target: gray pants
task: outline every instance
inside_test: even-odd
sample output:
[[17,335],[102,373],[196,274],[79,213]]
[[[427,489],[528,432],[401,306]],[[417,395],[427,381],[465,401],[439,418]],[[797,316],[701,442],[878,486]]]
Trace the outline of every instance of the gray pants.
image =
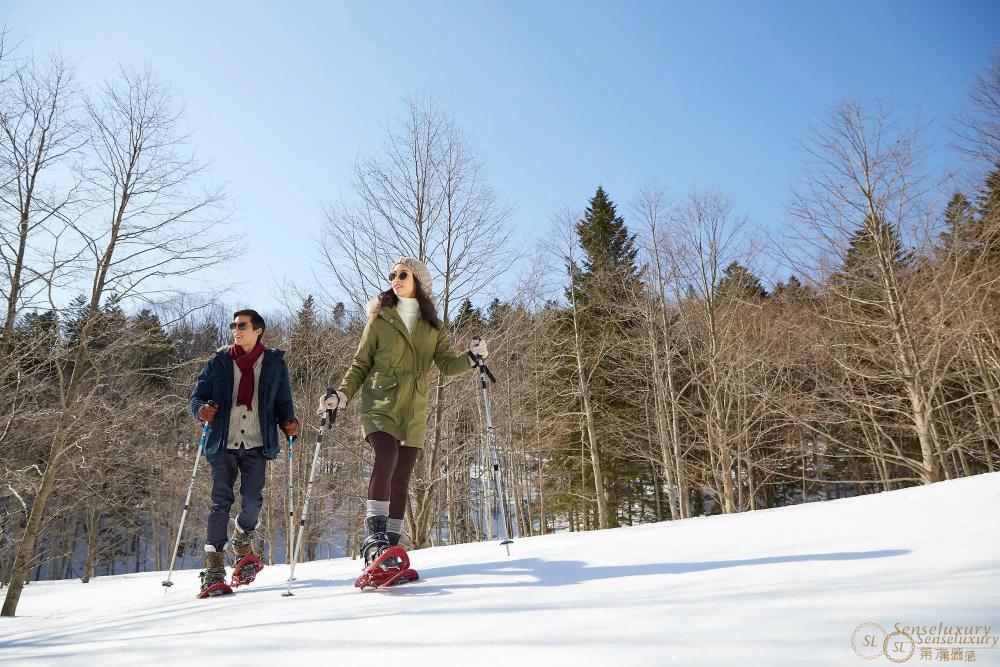
[[263,446],[250,449],[225,450],[218,460],[210,462],[212,476],[211,507],[207,523],[207,544],[215,547],[217,551],[222,551],[228,539],[228,526],[230,509],[235,499],[234,486],[238,472],[240,477],[241,510],[237,518],[240,528],[251,529],[256,527],[263,502],[262,492],[265,482],[266,459],[263,452]]

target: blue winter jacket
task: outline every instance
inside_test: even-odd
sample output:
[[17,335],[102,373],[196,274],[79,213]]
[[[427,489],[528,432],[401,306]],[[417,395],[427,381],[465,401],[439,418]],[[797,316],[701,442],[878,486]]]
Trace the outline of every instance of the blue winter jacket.
[[[205,452],[207,460],[212,461],[220,458],[226,447],[232,403],[234,375],[234,361],[227,348],[219,350],[203,367],[189,399],[189,409],[197,420],[202,406],[212,400],[220,407],[210,423]],[[284,359],[284,351],[266,348],[264,352],[257,393],[260,425],[265,457],[274,460],[280,451],[277,427],[286,421],[295,419],[288,369]]]

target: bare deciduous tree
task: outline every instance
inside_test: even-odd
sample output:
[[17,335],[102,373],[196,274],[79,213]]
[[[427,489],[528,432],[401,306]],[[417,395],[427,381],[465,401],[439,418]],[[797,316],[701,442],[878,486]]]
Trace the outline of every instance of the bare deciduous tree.
[[996,168],[1000,153],[1000,48],[998,48],[985,72],[976,77],[976,81],[969,93],[968,108],[958,118],[955,127],[959,147],[978,164],[988,169]]
[[[941,446],[934,417],[941,385],[945,378],[939,338],[920,322],[916,302],[925,276],[907,264],[904,238],[911,241],[917,258],[926,243],[927,211],[922,200],[927,191],[919,173],[915,128],[897,128],[892,114],[878,106],[873,113],[866,113],[858,102],[848,102],[817,130],[808,151],[813,159],[807,173],[805,190],[797,195],[790,212],[809,234],[802,236],[813,248],[814,271],[827,274],[825,317],[833,324],[853,330],[853,337],[840,336],[833,356],[838,365],[858,382],[885,383],[898,387],[906,404],[898,407],[919,443],[920,457],[917,473],[926,484],[941,479]],[[833,276],[844,267],[845,274],[841,280]]]
[[156,294],[165,294],[182,289],[184,278],[227,259],[233,250],[232,240],[218,234],[220,192],[196,192],[204,169],[188,152],[178,127],[179,117],[166,90],[155,82],[150,72],[138,74],[123,71],[119,81],[104,85],[99,97],[88,100],[85,108],[92,132],[91,163],[85,174],[92,205],[90,213],[72,224],[82,247],[77,274],[90,283],[86,306],[70,359],[58,365],[59,408],[44,471],[37,488],[25,530],[17,546],[11,580],[1,614],[13,616],[30,566],[48,499],[54,492],[61,464],[75,443],[70,439],[92,387],[87,385],[94,365],[93,339],[108,299],[113,304],[128,300],[148,301]]
[[0,220],[0,258],[3,262],[7,285],[2,290],[6,308],[2,331],[4,337],[10,337],[16,316],[25,308],[37,303],[40,296],[44,298],[60,266],[60,261],[44,262],[45,253],[54,238],[58,238],[65,221],[74,216],[70,209],[79,195],[79,176],[72,174],[70,163],[86,142],[83,126],[75,116],[73,106],[79,101],[71,72],[61,60],[53,58],[43,65],[32,60],[17,67],[10,79],[0,87],[0,184],[0,205],[4,206]]
[[735,468],[734,454],[737,438],[726,415],[736,397],[726,389],[726,372],[729,347],[736,344],[734,338],[727,337],[727,305],[718,292],[725,266],[745,253],[743,233],[747,220],[735,216],[731,203],[719,193],[693,191],[677,205],[671,218],[670,237],[670,258],[679,273],[675,287],[685,331],[686,344],[692,361],[699,360],[693,369],[706,448],[709,454],[714,477],[713,485],[721,499],[724,511],[733,513],[737,508],[736,488],[732,472]]

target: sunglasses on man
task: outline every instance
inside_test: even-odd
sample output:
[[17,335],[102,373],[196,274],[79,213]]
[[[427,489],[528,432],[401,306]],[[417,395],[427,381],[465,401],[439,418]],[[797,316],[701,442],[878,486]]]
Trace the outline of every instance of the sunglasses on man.
[[236,331],[238,328],[240,331],[244,331],[251,327],[251,323],[243,322],[233,322],[229,324],[230,331]]
[[397,277],[402,281],[405,281],[409,275],[407,271],[402,271],[397,274],[397,272],[393,272],[389,273],[388,278],[389,282],[395,281]]

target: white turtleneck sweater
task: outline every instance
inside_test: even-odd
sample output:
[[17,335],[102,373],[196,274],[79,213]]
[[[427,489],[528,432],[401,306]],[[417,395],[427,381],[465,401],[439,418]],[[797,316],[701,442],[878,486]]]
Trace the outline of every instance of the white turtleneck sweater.
[[398,303],[396,307],[398,313],[406,326],[408,331],[412,333],[413,326],[419,314],[419,305],[416,298],[398,297]]

